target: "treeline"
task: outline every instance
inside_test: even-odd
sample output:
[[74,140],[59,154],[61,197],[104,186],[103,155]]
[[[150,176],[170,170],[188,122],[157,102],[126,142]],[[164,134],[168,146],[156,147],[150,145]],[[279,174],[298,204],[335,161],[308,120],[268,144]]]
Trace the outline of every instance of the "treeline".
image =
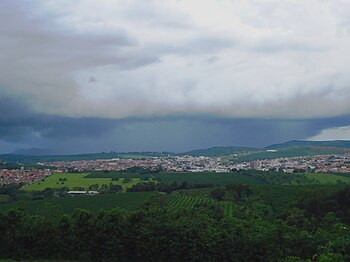
[[154,178],[154,174],[157,174],[162,171],[161,167],[154,168],[132,167],[125,170],[115,171],[116,170],[95,171],[90,172],[89,174],[84,177],[87,178],[110,178],[113,180],[118,180],[122,178],[139,178],[142,180],[148,180],[152,178]]
[[[28,201],[35,200],[42,200],[50,198],[56,198],[67,197],[70,190],[68,187],[56,188],[46,188],[41,191],[33,191],[21,190],[23,185],[6,184],[0,186],[0,195],[6,196],[6,199],[1,202],[5,202]],[[88,190],[93,191],[98,191],[103,194],[120,192],[124,190],[122,186],[111,183],[107,184],[101,184],[103,185],[95,184],[88,186]],[[86,188],[77,186],[72,188],[73,191],[83,191],[87,190]]]
[[[39,216],[32,216],[20,210],[13,210],[0,214],[0,258],[21,260],[40,259],[56,259],[84,261],[243,261],[350,261],[350,232],[349,223],[346,219],[347,213],[338,213],[342,208],[349,212],[350,189],[346,189],[330,197],[326,198],[312,199],[302,207],[290,209],[282,218],[273,220],[247,215],[247,209],[236,209],[232,217],[225,217],[215,205],[199,205],[192,208],[175,211],[160,203],[150,204],[135,212],[128,212],[118,209],[93,213],[82,210],[56,218],[47,218]],[[336,207],[326,204],[331,200]],[[310,207],[317,207],[317,213]]]
[[178,183],[175,181],[169,184],[167,183],[156,183],[151,181],[149,182],[142,182],[134,185],[130,188],[127,189],[127,192],[139,192],[156,191],[168,193],[170,193],[177,190],[190,189],[203,188],[207,188],[214,187],[214,185],[212,184],[205,184],[207,183],[199,184],[193,184],[186,182]]
[[22,163],[20,164],[16,162],[2,162],[0,159],[0,170],[6,169],[7,170],[19,170],[23,168],[26,170],[37,169],[56,169],[56,167],[54,167],[46,165],[40,165],[33,163]]
[[253,192],[250,187],[251,186],[244,184],[240,183],[238,184],[231,184],[227,185],[224,187],[219,187],[214,189],[210,191],[210,196],[214,199],[219,201],[223,201],[224,200],[237,202],[238,201],[245,197],[248,197],[253,194]]
[[230,172],[237,174],[253,177],[263,181],[270,184],[276,184],[280,185],[285,184],[298,184],[302,185],[313,184],[320,184],[320,182],[314,179],[309,178],[304,175],[306,174],[298,173],[284,173],[283,171],[269,170],[271,171],[249,170],[233,170]]
[[[155,180],[166,183],[172,183],[178,179],[183,180],[180,182],[185,182],[183,177],[179,178],[182,174],[186,174],[189,181],[195,177],[202,177],[204,181],[208,182],[208,177],[205,175],[215,175],[215,172],[188,173],[171,173],[163,172],[160,167],[153,169],[145,169],[141,167],[134,167],[126,170],[118,171],[93,171],[84,178],[110,178],[113,180],[118,180],[122,178],[139,178],[144,181]],[[304,173],[285,173],[282,171],[271,170],[267,171],[253,170],[237,170],[233,169],[230,173],[241,177],[251,178],[269,184],[276,184],[280,185],[285,184],[298,184],[302,185],[313,184],[320,184],[320,182],[314,179],[306,177]],[[210,184],[220,184],[221,177],[211,177],[210,180],[211,180]],[[223,173],[224,176],[227,176],[227,173]],[[234,184],[234,181],[230,182]]]

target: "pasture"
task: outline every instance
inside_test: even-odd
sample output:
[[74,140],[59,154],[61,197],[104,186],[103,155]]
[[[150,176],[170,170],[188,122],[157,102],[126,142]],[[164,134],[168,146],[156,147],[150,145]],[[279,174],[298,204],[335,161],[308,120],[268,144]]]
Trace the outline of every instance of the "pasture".
[[85,209],[91,211],[97,211],[101,209],[123,208],[127,210],[134,210],[140,207],[153,196],[159,195],[158,193],[152,192],[133,192],[131,193],[124,193],[104,194],[93,196],[82,195],[80,196],[67,196],[63,198],[53,198],[41,200],[21,201],[3,204],[0,205],[0,212],[2,212],[12,208],[20,208],[25,210],[32,214],[46,215],[51,216],[69,213],[78,208]]
[[124,189],[132,186],[140,182],[140,178],[132,178],[128,183],[123,183],[124,178],[120,178],[119,180],[113,182],[111,178],[85,178],[89,173],[53,173],[52,175],[42,180],[23,188],[24,190],[35,191],[41,191],[47,188],[53,188],[58,189],[62,188],[67,187],[71,190],[75,187],[81,187],[88,191],[89,186],[97,184],[101,187],[104,183],[108,185],[111,183],[115,185],[121,185]]

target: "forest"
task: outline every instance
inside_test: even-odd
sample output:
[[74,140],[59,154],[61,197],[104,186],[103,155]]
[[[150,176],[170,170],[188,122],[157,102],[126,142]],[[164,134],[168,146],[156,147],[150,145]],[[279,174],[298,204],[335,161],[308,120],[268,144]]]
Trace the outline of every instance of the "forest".
[[[77,209],[71,212],[55,216],[32,214],[22,209],[11,209],[0,213],[0,259],[30,260],[41,259],[72,261],[162,261],[166,260],[177,261],[350,261],[350,188],[346,186],[324,186],[320,185],[308,186],[276,186],[236,184],[230,184],[213,188],[181,190],[168,194],[162,193],[145,202],[141,208],[130,210],[119,208],[92,211]],[[275,198],[273,194],[283,194],[289,194],[289,200],[282,204],[284,197]],[[188,205],[176,205],[173,197],[182,198]],[[229,215],[223,210],[228,202],[232,209]],[[194,201],[190,204],[190,199],[210,199],[210,201]],[[282,187],[290,187],[291,191],[286,190]]]

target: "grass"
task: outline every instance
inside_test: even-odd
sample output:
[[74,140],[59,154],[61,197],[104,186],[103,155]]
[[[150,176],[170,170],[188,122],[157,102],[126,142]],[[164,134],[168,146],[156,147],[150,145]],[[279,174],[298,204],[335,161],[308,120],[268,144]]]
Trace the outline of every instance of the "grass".
[[101,209],[123,208],[129,210],[133,210],[139,207],[153,196],[157,195],[159,193],[151,192],[130,192],[126,193],[103,194],[94,196],[88,196],[84,195],[80,196],[69,196],[62,198],[54,198],[42,200],[21,201],[12,203],[0,204],[0,212],[3,212],[12,208],[22,208],[32,214],[46,215],[50,216],[59,215],[72,212],[75,209],[80,208],[92,211],[97,211]]
[[350,178],[348,177],[343,176],[334,174],[318,173],[305,173],[305,175],[307,178],[314,179],[318,181],[322,184],[332,184],[345,183],[350,184]]
[[[58,188],[68,187],[71,191],[75,187],[82,187],[87,190],[91,185],[97,184],[101,187],[102,184],[106,184],[109,185],[110,183],[123,186],[124,188],[128,188],[140,182],[140,178],[133,178],[130,182],[123,184],[123,178],[119,179],[118,181],[114,181],[110,178],[84,178],[89,173],[55,173],[50,176],[45,178],[45,179],[30,185],[24,188],[24,190],[35,191],[40,191],[46,188],[55,188],[60,189]],[[66,179],[66,181],[62,181],[62,179]]]

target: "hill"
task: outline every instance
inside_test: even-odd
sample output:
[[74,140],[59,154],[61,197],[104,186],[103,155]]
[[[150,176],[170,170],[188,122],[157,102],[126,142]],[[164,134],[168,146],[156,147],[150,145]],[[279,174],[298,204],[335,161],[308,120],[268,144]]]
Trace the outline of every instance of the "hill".
[[43,162],[66,161],[73,161],[90,160],[102,159],[125,158],[130,158],[137,159],[149,157],[166,156],[170,155],[174,155],[174,153],[168,152],[133,152],[125,153],[111,152],[107,153],[103,152],[101,153],[75,154],[71,155],[37,155],[15,154],[4,154],[0,155],[0,161],[9,162],[33,163],[38,162]]
[[239,156],[239,160],[250,160],[266,158],[292,157],[295,156],[319,155],[326,154],[341,154],[350,152],[350,141],[346,140],[326,141],[305,141],[293,140],[284,143],[271,145],[264,148],[258,148],[238,146],[217,146],[205,149],[201,149],[193,150],[181,153],[165,152],[110,152],[64,155],[46,155],[47,151],[44,149],[37,149],[21,150],[14,152],[17,154],[4,154],[0,155],[0,162],[5,162],[14,163],[18,162],[25,163],[47,162],[62,161],[72,161],[89,160],[104,159],[123,158],[140,159],[150,157],[173,156],[181,156],[185,155],[196,156],[204,156],[211,157],[228,156],[238,154]]
[[12,154],[18,155],[22,155],[39,156],[52,155],[56,155],[58,154],[55,150],[43,148],[29,148],[25,149],[21,149],[15,150]]
[[275,144],[265,147],[267,149],[277,149],[281,148],[300,147],[319,147],[338,148],[350,148],[350,141],[348,140],[344,140],[324,141],[309,141],[291,140],[293,141],[284,142],[286,143]]
[[228,155],[236,154],[242,152],[255,151],[260,149],[247,147],[231,146],[215,146],[217,147],[213,147],[206,149],[202,149],[194,150],[183,153],[182,154],[182,155],[199,156],[205,156],[212,157]]

